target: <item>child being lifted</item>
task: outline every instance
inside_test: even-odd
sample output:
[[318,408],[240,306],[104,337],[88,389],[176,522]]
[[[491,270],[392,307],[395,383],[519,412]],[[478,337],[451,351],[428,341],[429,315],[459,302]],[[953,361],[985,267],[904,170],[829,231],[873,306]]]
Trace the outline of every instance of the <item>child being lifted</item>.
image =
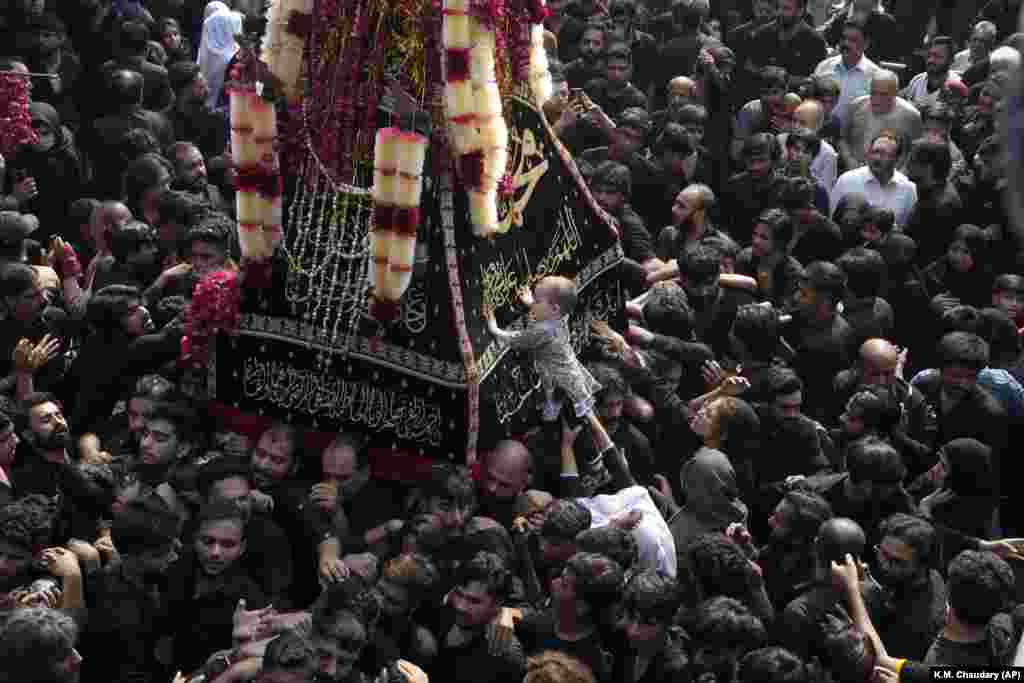
[[537,282],[532,291],[524,289],[521,294],[521,301],[529,307],[529,323],[522,332],[499,329],[492,309],[485,312],[488,329],[497,340],[508,344],[513,348],[530,354],[540,375],[545,395],[542,417],[547,422],[558,420],[562,407],[555,390],[562,390],[572,403],[576,417],[587,420],[598,456],[580,467],[581,483],[584,489],[594,491],[608,483],[612,477],[603,463],[604,456],[612,451],[615,447],[595,411],[595,395],[602,387],[578,360],[571,344],[568,326],[568,316],[577,305],[578,295],[575,283],[570,279],[559,276],[546,276]]

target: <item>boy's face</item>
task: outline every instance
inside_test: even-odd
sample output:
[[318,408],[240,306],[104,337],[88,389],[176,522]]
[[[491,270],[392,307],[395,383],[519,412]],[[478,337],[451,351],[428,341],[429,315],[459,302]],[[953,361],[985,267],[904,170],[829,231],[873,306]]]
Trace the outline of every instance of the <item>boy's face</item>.
[[538,321],[555,320],[560,318],[562,314],[560,306],[557,302],[555,286],[551,283],[546,281],[542,281],[536,285],[534,292],[534,303],[531,307],[530,311],[530,315],[533,320]]
[[626,85],[629,81],[632,69],[629,61],[622,59],[611,59],[606,65],[606,77],[610,85],[621,87]]

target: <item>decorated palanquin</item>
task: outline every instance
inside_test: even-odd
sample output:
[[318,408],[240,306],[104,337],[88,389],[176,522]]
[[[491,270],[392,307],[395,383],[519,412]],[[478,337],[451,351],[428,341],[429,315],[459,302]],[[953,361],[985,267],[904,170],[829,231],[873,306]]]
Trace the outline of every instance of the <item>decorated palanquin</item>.
[[526,321],[517,292],[548,273],[575,277],[582,298],[570,322],[577,353],[589,344],[589,322],[613,318],[621,310],[622,296],[612,272],[622,257],[614,225],[598,210],[565,149],[556,140],[540,109],[552,90],[539,27],[545,11],[542,0],[284,0],[271,3],[259,63],[251,49],[232,75],[232,154],[239,169],[239,240],[242,247],[242,276],[222,275],[199,284],[189,314],[184,358],[200,369],[214,412],[239,422],[283,419],[325,434],[352,428],[369,434],[375,445],[408,455],[472,463],[478,449],[534,424],[541,382],[532,364],[494,343],[485,326],[483,311],[493,307],[502,326],[516,329]]

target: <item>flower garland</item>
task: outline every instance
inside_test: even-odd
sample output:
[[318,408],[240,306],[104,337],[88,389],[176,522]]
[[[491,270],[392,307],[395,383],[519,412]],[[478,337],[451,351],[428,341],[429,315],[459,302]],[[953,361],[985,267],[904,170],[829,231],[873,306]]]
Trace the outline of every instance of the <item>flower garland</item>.
[[497,29],[504,19],[504,7],[501,0],[484,0],[477,4],[469,0],[443,0],[442,42],[445,52],[442,62],[445,85],[444,99],[449,131],[449,143],[456,158],[459,175],[468,192],[470,213],[476,236],[491,238],[498,232],[498,184],[506,172],[508,132],[502,113],[502,97],[497,81],[495,56],[499,41]]
[[228,89],[230,105],[232,162],[237,170],[236,189],[236,207],[239,226],[239,243],[243,260],[257,263],[270,260],[281,238],[283,184],[275,148],[277,123],[275,102],[263,95],[270,95],[273,88],[267,67],[259,62],[254,52],[245,47],[246,52],[233,69]]
[[390,323],[398,318],[400,311],[400,300],[411,281],[416,250],[416,236],[420,215],[419,208],[422,190],[422,175],[428,144],[427,138],[418,133],[385,127],[377,132],[375,146],[373,198],[374,202],[374,224],[369,234],[373,268],[369,312],[372,317],[380,322]]
[[271,0],[268,15],[268,21],[262,41],[262,53],[270,70],[282,82],[285,95],[289,104],[296,104],[302,95],[301,75],[305,56],[305,40],[311,29],[313,0]]
[[218,271],[206,275],[195,287],[191,301],[185,311],[183,335],[181,339],[181,363],[198,369],[208,361],[211,339],[221,332],[233,335],[237,334],[240,316],[241,298],[237,271]]
[[27,75],[4,73],[0,75],[0,154],[7,158],[12,158],[18,147],[27,144],[32,144],[38,141],[38,137],[33,128],[28,106],[29,92],[29,79]]

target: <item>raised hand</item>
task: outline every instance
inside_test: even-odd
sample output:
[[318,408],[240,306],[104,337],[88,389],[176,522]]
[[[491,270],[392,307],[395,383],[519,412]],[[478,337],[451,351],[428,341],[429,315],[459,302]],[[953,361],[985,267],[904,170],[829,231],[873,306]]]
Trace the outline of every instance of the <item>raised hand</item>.
[[46,561],[47,566],[47,570],[51,575],[63,578],[82,574],[77,557],[72,551],[65,548],[57,547],[44,550],[41,557]]

